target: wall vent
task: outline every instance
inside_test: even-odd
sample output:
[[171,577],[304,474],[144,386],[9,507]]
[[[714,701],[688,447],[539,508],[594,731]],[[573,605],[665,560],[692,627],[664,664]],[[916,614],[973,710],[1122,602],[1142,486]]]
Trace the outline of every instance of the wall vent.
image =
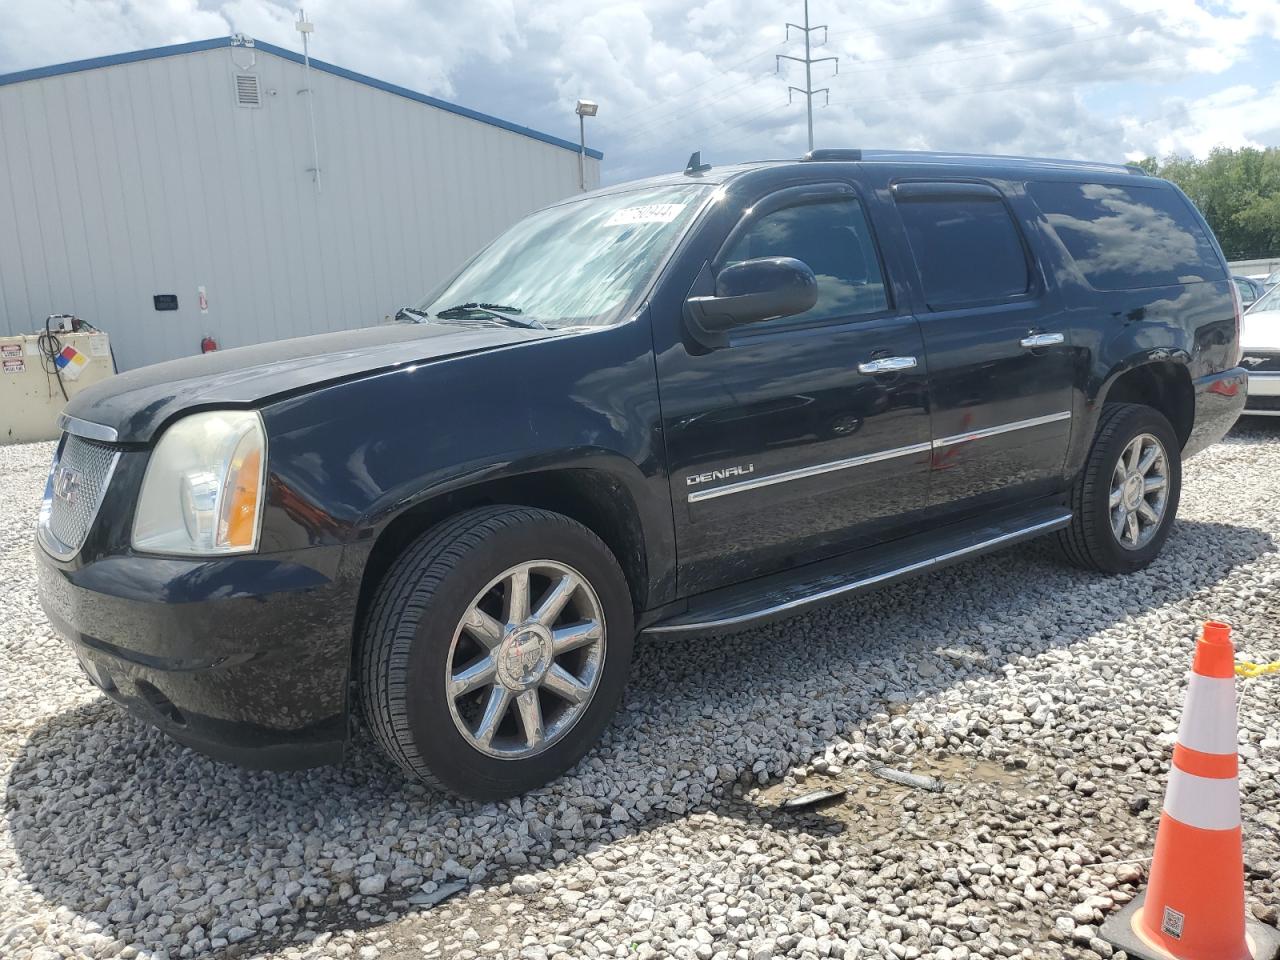
[[246,73],[238,73],[235,77],[236,101],[239,106],[256,108],[261,106],[261,100],[259,78],[258,74]]

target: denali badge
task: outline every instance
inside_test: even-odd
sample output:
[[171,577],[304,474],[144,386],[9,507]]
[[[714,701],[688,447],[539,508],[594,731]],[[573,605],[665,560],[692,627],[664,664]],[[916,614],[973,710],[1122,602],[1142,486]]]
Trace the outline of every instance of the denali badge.
[[69,505],[74,504],[80,481],[79,475],[75,470],[59,465],[55,471],[53,481],[53,496]]
[[738,465],[686,477],[687,486],[692,486],[709,481],[749,475],[754,472],[754,463],[745,465]]

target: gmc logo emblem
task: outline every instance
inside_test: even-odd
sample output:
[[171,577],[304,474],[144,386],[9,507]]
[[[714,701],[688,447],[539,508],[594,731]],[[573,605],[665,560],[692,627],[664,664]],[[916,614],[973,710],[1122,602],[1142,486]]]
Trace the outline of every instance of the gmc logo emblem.
[[53,496],[69,505],[74,504],[80,484],[80,476],[75,470],[59,465],[55,471],[53,479]]

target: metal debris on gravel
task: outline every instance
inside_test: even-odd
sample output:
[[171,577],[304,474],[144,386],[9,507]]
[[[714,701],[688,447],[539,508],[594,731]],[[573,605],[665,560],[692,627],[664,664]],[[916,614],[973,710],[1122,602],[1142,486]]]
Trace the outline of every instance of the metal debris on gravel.
[[[0,764],[0,956],[14,960],[73,958],[489,958],[670,957],[718,960],[1111,956],[1096,932],[1104,915],[1139,891],[1156,826],[1196,628],[1209,616],[1233,622],[1243,656],[1280,660],[1280,425],[1248,425],[1188,464],[1179,522],[1161,560],[1127,579],[1089,575],[1062,565],[1044,542],[973,561],[790,621],[703,643],[641,644],[623,711],[598,747],[562,780],[522,798],[493,804],[459,802],[406,781],[362,738],[345,766],[298,773],[252,773],[205,759],[131,719],[93,690],[44,619],[34,595],[31,535],[51,446],[0,447]],[[1280,869],[1280,677],[1243,683],[1240,742],[1248,899],[1257,918],[1276,924]],[[962,785],[939,794],[915,790],[870,776],[882,764]],[[831,807],[781,814],[782,798],[836,787],[849,794]]]

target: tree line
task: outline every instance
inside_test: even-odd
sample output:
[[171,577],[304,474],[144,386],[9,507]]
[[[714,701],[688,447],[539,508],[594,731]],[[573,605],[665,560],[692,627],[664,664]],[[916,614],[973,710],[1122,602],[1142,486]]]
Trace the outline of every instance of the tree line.
[[1280,256],[1280,147],[1260,149],[1246,147],[1241,149],[1215,148],[1206,159],[1174,155],[1159,160],[1150,156],[1138,164],[1147,172],[1167,179],[1179,186],[1198,207],[1213,230],[1229,260],[1247,260]]

